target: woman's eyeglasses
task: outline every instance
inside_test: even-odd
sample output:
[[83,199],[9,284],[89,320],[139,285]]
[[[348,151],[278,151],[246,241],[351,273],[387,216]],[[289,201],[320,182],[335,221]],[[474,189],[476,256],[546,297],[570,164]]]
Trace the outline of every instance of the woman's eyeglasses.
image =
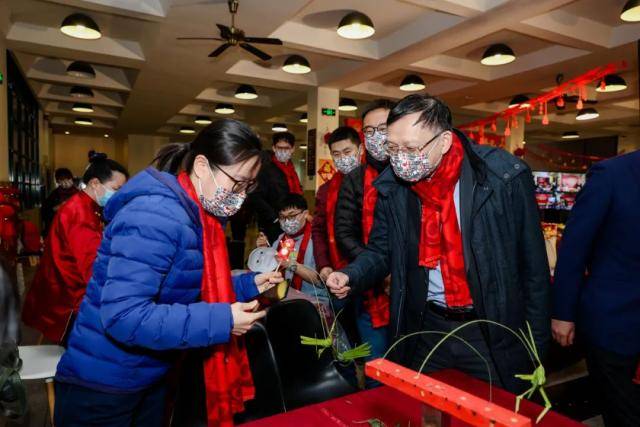
[[245,192],[246,193],[250,193],[256,190],[258,186],[258,183],[256,179],[244,180],[238,180],[233,177],[220,167],[221,166],[213,165],[231,180],[234,184],[231,191],[237,194]]

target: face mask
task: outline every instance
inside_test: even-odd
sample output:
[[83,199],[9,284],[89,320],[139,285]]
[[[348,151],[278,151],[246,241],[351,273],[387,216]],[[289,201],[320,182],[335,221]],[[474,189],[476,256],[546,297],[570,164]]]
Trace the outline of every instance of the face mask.
[[101,184],[105,190],[104,194],[98,198],[97,191],[95,193],[96,197],[96,201],[99,206],[104,207],[110,199],[115,193],[115,191]]
[[212,170],[210,168],[210,173],[217,188],[212,198],[209,199],[205,198],[202,188],[202,184],[200,179],[198,179],[199,190],[200,194],[199,199],[205,211],[217,217],[227,217],[232,216],[239,211],[246,197],[246,192],[235,193],[218,185]]
[[278,161],[282,163],[286,163],[291,159],[292,155],[292,151],[287,149],[275,149],[275,156]]
[[359,164],[360,151],[358,149],[358,152],[352,155],[344,155],[338,158],[334,159],[334,163],[337,170],[343,174],[347,174],[354,170]]
[[395,154],[391,154],[390,162],[395,174],[404,181],[413,182],[419,181],[432,174],[438,166],[439,162],[436,164],[431,164],[429,157],[431,153],[437,145],[437,141],[430,150],[425,154],[419,153],[415,154],[399,151]]
[[304,222],[298,219],[298,216],[293,218],[289,218],[279,221],[282,229],[289,237],[296,234],[304,227]]
[[375,159],[379,161],[385,161],[390,158],[386,148],[386,142],[387,136],[380,133],[376,130],[372,136],[365,136],[365,146],[368,153]]

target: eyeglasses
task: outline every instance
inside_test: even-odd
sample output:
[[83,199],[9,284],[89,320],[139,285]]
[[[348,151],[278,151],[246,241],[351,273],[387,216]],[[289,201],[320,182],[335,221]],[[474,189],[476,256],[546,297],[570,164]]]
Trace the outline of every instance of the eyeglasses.
[[279,220],[285,221],[286,220],[290,219],[294,219],[299,216],[304,212],[302,211],[298,211],[297,213],[293,213],[285,216],[286,215],[279,215]]
[[376,127],[372,126],[365,126],[362,130],[363,134],[368,137],[372,137],[376,131],[380,134],[382,135],[386,135],[387,133],[387,126],[386,124],[382,124]]
[[387,146],[388,153],[391,155],[395,155],[402,151],[408,154],[414,155],[419,154],[423,150],[431,143],[435,140],[445,132],[450,129],[444,129],[438,133],[423,145],[419,147],[408,147],[401,150],[398,144],[388,143]]
[[238,180],[233,177],[220,167],[221,166],[213,165],[234,183],[231,192],[238,194],[244,192],[251,193],[257,189],[258,183],[256,179],[244,180]]

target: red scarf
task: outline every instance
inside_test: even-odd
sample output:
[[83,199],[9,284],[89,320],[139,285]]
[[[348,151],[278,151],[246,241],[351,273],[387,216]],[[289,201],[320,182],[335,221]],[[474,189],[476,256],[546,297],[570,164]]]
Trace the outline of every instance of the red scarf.
[[[304,235],[298,251],[297,259],[296,260],[298,264],[304,264],[304,260],[306,251],[311,237],[311,229],[312,227],[310,222],[307,220],[303,231]],[[296,290],[300,290],[302,285],[302,278],[298,275],[294,273],[294,277],[292,281],[292,285]],[[284,234],[279,243],[278,248],[278,253],[282,246],[284,241],[289,238],[293,238],[299,236],[300,234],[295,235],[297,236],[288,236]]]
[[330,260],[334,270],[338,270],[343,268],[348,264],[345,258],[341,254],[336,242],[335,229],[335,213],[340,187],[344,176],[341,172],[336,172],[328,184],[326,204],[326,223],[327,229]]
[[[208,349],[208,355],[204,361],[204,376],[208,422],[208,426],[233,426],[233,414],[244,411],[244,402],[254,397],[255,392],[243,339],[232,335],[228,343],[213,346]],[[236,299],[232,284],[225,235],[221,225],[215,217],[205,212],[200,203],[189,176],[184,172],[178,176],[179,183],[191,198],[198,205],[202,224],[202,234],[204,266],[202,275],[201,294],[202,301],[210,303],[234,303]]]
[[[366,164],[364,172],[363,199],[362,206],[362,222],[363,240],[365,245],[369,243],[369,238],[373,224],[375,207],[378,194],[372,182],[378,177],[378,172],[372,165]],[[371,317],[372,325],[375,328],[383,327],[389,324],[389,296],[379,287],[365,292],[364,307]]]
[[285,175],[289,188],[289,192],[302,195],[303,191],[300,183],[299,178],[296,172],[293,164],[290,160],[286,163],[282,163],[278,161],[274,154],[272,155],[272,161]]
[[412,190],[419,196],[422,203],[420,243],[419,248],[419,265],[432,269],[436,268],[440,262],[445,291],[446,304],[451,307],[469,306],[473,304],[466,277],[463,250],[462,237],[457,218],[454,197],[455,187],[460,178],[462,161],[464,157],[462,144],[454,134],[451,149],[443,158],[433,177],[429,180],[425,179],[412,186]]

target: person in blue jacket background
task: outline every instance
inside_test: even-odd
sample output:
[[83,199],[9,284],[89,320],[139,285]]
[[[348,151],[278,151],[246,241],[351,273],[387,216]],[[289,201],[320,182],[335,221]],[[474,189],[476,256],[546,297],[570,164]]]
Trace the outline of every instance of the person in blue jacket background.
[[[104,213],[108,222],[83,302],[68,340],[68,348],[58,366],[56,377],[55,425],[59,427],[72,426],[157,426],[162,424],[165,400],[165,377],[175,358],[175,350],[211,346],[232,342],[231,335],[243,335],[266,312],[257,310],[257,301],[247,302],[272,284],[282,280],[280,273],[246,274],[230,278],[225,248],[217,247],[210,253],[226,255],[213,261],[216,267],[224,267],[227,271],[207,267],[207,249],[220,227],[221,217],[229,216],[239,209],[246,196],[255,186],[255,178],[261,166],[260,141],[247,125],[234,120],[220,120],[203,129],[191,144],[170,144],[160,151],[155,164],[132,178],[107,204]],[[208,280],[217,281],[218,293],[234,295],[238,302],[205,302],[201,289]],[[221,283],[227,283],[229,289],[220,288]]]

